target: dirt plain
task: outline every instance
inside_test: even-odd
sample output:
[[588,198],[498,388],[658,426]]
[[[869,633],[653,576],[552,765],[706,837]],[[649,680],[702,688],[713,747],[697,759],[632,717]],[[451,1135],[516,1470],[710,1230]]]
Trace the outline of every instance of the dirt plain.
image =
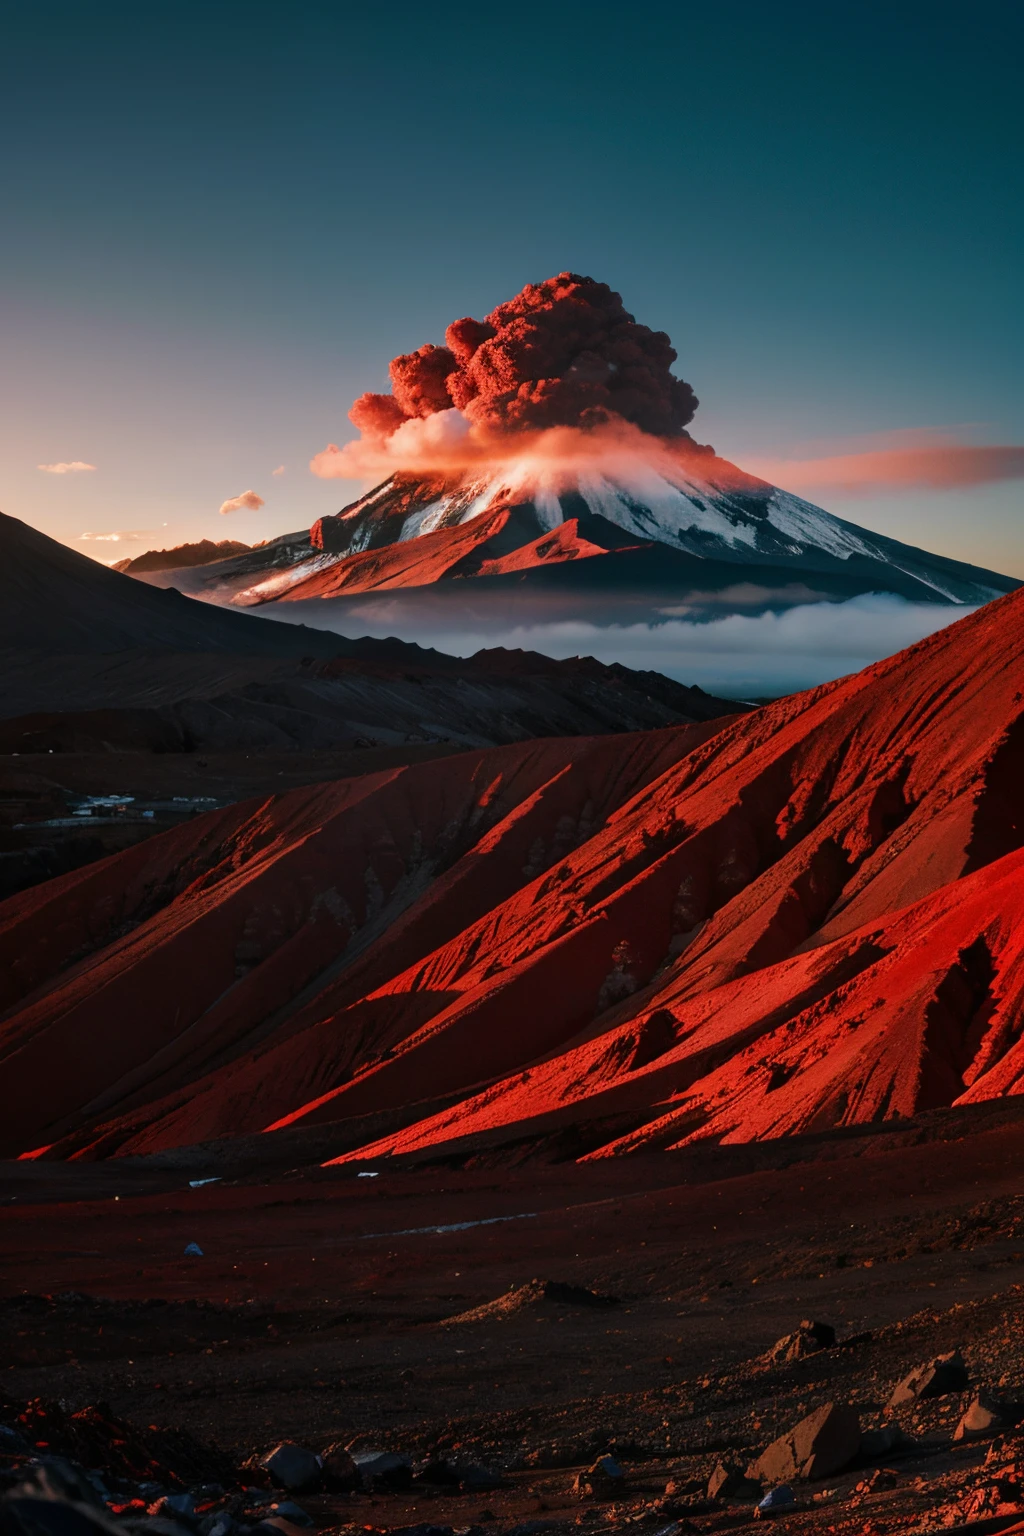
[[[133,1423],[177,1426],[218,1444],[238,1463],[286,1438],[320,1451],[333,1444],[470,1458],[504,1473],[501,1489],[461,1494],[419,1483],[409,1492],[302,1496],[317,1525],[394,1530],[416,1523],[509,1530],[524,1524],[731,1530],[754,1519],[754,1499],[706,1501],[702,1490],[721,1457],[743,1466],[806,1414],[829,1400],[856,1405],[863,1429],[894,1421],[915,1440],[915,1448],[796,1488],[797,1505],[778,1518],[795,1531],[874,1532],[945,1527],[984,1518],[978,1531],[1001,1529],[1024,1516],[1016,1432],[956,1445],[951,1434],[978,1386],[1024,1398],[1024,1197],[1020,1194],[1024,1106],[1010,1101],[820,1137],[581,1163],[455,1166],[389,1162],[322,1169],[323,1140],[252,1138],[162,1157],[88,1164],[6,1163],[0,1174],[2,1400],[63,1399],[72,1409],[102,1400]],[[972,1389],[885,1412],[893,1385],[917,1364],[959,1346],[969,1369]],[[617,1299],[616,1306],[573,1306],[544,1300],[484,1321],[450,1321],[535,1279],[558,1279]],[[838,1345],[789,1364],[769,1366],[763,1354],[805,1317],[832,1323]],[[582,1502],[571,1489],[577,1471],[610,1450],[627,1471],[621,1495],[610,1502]]]

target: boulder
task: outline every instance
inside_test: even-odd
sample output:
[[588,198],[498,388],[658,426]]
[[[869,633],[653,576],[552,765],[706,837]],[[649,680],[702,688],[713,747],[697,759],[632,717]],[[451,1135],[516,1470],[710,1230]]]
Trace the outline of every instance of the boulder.
[[459,1484],[459,1476],[452,1461],[444,1457],[432,1456],[414,1472],[414,1483],[420,1483],[439,1488],[457,1488]]
[[493,1470],[477,1463],[456,1462],[454,1469],[458,1477],[458,1485],[462,1491],[474,1493],[494,1490],[500,1488],[503,1482],[501,1475]]
[[620,1464],[609,1454],[600,1457],[587,1469],[578,1474],[573,1485],[573,1490],[580,1498],[612,1499],[620,1496],[625,1486],[625,1474]]
[[415,1474],[414,1482],[442,1488],[459,1489],[470,1492],[480,1492],[493,1490],[502,1486],[502,1476],[489,1468],[462,1458],[449,1459],[435,1456],[428,1459]]
[[866,1461],[880,1460],[895,1452],[908,1452],[916,1449],[916,1441],[895,1424],[886,1423],[876,1428],[862,1433],[860,1451],[862,1459]]
[[796,1331],[779,1339],[765,1357],[770,1364],[780,1364],[796,1360],[833,1346],[836,1341],[835,1329],[831,1325],[806,1319],[800,1322]]
[[958,1423],[953,1437],[955,1441],[961,1441],[980,1438],[1020,1422],[1021,1413],[1016,1405],[1003,1402],[983,1389],[977,1393]]
[[311,1450],[291,1442],[283,1442],[262,1459],[261,1465],[275,1485],[289,1492],[299,1492],[313,1490],[320,1485],[322,1478],[322,1468],[320,1460]]
[[327,1448],[321,1457],[323,1485],[331,1492],[343,1492],[352,1491],[360,1487],[361,1483],[360,1473],[352,1454],[340,1442]]
[[755,1510],[755,1518],[765,1518],[792,1509],[796,1502],[793,1490],[789,1485],[783,1484],[772,1489],[758,1503]]
[[969,1386],[969,1375],[960,1351],[956,1350],[937,1356],[932,1360],[916,1368],[900,1381],[894,1390],[887,1406],[891,1408],[923,1399],[962,1391]]
[[395,1491],[407,1491],[412,1485],[413,1475],[411,1458],[401,1454],[371,1451],[357,1452],[353,1456],[363,1487],[369,1491],[377,1489]]
[[752,1497],[761,1493],[760,1484],[747,1476],[741,1467],[733,1462],[719,1461],[711,1475],[706,1488],[706,1495],[709,1500],[720,1498],[743,1496]]
[[796,1478],[806,1480],[827,1477],[847,1467],[859,1454],[861,1443],[860,1423],[856,1410],[851,1405],[827,1403],[801,1421],[791,1430],[768,1446],[759,1459],[749,1467],[747,1475],[768,1484],[781,1484]]

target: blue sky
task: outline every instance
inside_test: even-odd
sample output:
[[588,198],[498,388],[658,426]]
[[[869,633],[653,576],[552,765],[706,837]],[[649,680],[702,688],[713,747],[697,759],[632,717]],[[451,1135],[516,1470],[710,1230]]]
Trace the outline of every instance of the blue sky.
[[[976,444],[1021,442],[1021,10],[1004,4],[676,4],[356,7],[314,4],[36,4],[9,13],[0,65],[0,127],[4,136],[0,418],[0,507],[104,558],[199,536],[257,538],[302,525],[346,500],[345,487],[309,475],[309,457],[351,433],[345,412],[356,393],[385,387],[388,358],[432,339],[457,315],[483,313],[530,281],[570,268],[611,283],[640,320],[669,332],[702,403],[693,431],[739,463],[829,455],[889,433],[930,428]],[[951,490],[820,497],[834,510],[901,538],[1024,576],[1021,480]],[[252,486],[267,501],[263,510],[218,517],[219,503]],[[136,533],[118,547],[81,543],[82,533]],[[77,460],[97,468],[53,476],[35,466]]]

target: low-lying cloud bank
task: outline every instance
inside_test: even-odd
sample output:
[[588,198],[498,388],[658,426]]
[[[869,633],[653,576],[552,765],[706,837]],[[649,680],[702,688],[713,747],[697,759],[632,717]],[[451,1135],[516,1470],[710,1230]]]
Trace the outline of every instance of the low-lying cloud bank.
[[[604,662],[657,671],[730,697],[757,697],[785,693],[823,683],[858,670],[920,640],[973,611],[964,607],[912,603],[889,595],[871,594],[840,602],[815,602],[755,615],[734,613],[704,622],[675,618],[653,623],[605,626],[577,621],[525,625],[504,629],[476,624],[471,628],[429,627],[417,622],[399,597],[352,606],[342,620],[323,625],[351,637],[393,635],[464,657],[494,645],[536,651],[558,658],[589,654]],[[287,604],[272,614],[285,619]],[[316,622],[305,611],[301,622]]]

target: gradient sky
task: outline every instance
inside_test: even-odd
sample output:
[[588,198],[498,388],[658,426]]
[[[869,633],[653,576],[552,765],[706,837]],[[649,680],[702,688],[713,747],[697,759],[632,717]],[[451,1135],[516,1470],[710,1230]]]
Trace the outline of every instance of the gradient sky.
[[[1022,13],[1010,3],[704,4],[413,5],[261,4],[24,1],[7,9],[0,69],[3,199],[0,436],[0,507],[103,559],[200,536],[256,539],[305,524],[349,499],[344,486],[310,476],[311,454],[352,434],[345,413],[357,392],[387,387],[387,359],[441,335],[452,317],[483,313],[529,282],[569,268],[611,283],[640,320],[669,332],[702,403],[693,432],[742,464],[845,453],[916,428],[980,444],[1022,442]],[[897,537],[1024,577],[1021,479],[938,491],[820,496],[831,509]],[[251,487],[267,500],[263,510],[218,517],[219,503]],[[135,531],[135,543],[80,543],[83,532]],[[46,475],[38,463],[93,463],[95,471]]]

